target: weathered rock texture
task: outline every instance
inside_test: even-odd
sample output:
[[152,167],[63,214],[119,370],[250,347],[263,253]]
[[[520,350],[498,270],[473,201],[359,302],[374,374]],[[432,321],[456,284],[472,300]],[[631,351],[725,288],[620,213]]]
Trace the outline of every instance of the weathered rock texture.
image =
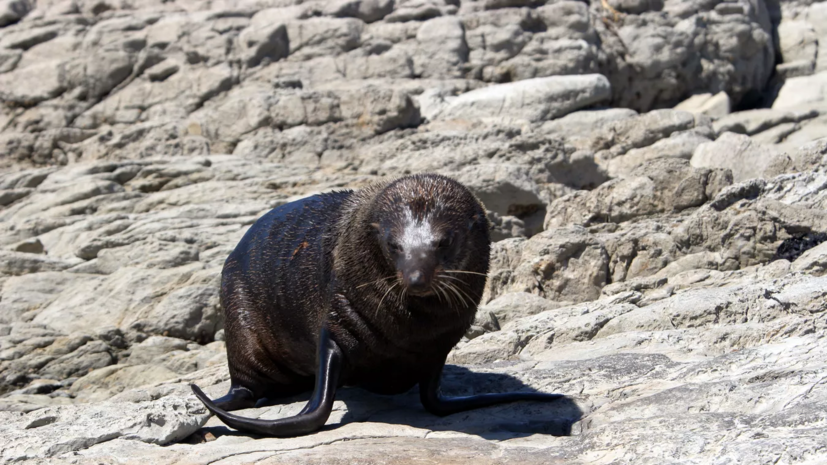
[[[64,163],[85,160],[240,152],[264,157],[293,158],[300,163],[333,163],[344,154],[357,154],[365,145],[350,142],[398,128],[414,127],[435,116],[442,102],[444,117],[475,118],[482,112],[535,121],[557,117],[581,107],[604,102],[644,110],[675,103],[694,92],[725,92],[736,102],[765,86],[773,69],[775,53],[772,24],[763,0],[724,3],[699,1],[679,2],[481,1],[453,2],[311,1],[296,5],[278,0],[209,2],[194,0],[134,2],[99,1],[65,2],[17,0],[0,5],[0,99],[7,104],[0,110],[0,146],[3,162]],[[293,127],[306,128],[325,140],[296,158],[288,134]],[[455,98],[456,94],[491,83],[511,82],[505,86],[483,89]],[[782,52],[792,60],[805,53],[785,52],[789,40],[783,39]],[[601,73],[606,77],[591,79],[559,76]],[[428,105],[414,103],[420,96],[427,96]],[[549,76],[561,82],[549,84],[542,81]]]
[[[665,1],[382,0],[94,1],[0,0],[0,458],[35,463],[505,463],[821,463],[827,461],[825,334],[827,275],[827,3],[807,0]],[[296,439],[264,439],[237,435],[205,414],[186,386],[195,381],[216,397],[229,386],[218,283],[224,259],[255,219],[275,206],[321,191],[362,186],[380,179],[423,170],[451,175],[468,185],[486,205],[494,239],[488,284],[475,323],[450,356],[443,385],[448,395],[528,389],[569,395],[556,404],[515,404],[436,419],[421,408],[416,391],[389,398],[343,388],[325,430]],[[307,396],[241,413],[270,419],[295,414]]]

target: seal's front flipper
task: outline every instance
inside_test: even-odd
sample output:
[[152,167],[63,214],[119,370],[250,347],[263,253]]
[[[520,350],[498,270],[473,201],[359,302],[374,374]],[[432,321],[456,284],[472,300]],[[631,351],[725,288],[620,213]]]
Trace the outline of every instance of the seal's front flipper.
[[227,425],[238,430],[267,436],[290,437],[311,433],[323,427],[331,412],[343,361],[341,350],[335,342],[330,338],[327,330],[323,329],[320,336],[320,342],[318,354],[318,363],[315,389],[307,405],[300,414],[288,418],[272,420],[264,420],[248,418],[228,413],[220,408],[213,402],[195,385],[191,386],[195,394],[207,408]]
[[551,394],[535,392],[529,393],[494,393],[452,398],[443,398],[439,392],[439,388],[442,371],[444,366],[443,362],[430,371],[420,382],[420,398],[423,405],[429,412],[439,416],[443,416],[482,407],[519,401],[552,401],[564,398],[562,394]]

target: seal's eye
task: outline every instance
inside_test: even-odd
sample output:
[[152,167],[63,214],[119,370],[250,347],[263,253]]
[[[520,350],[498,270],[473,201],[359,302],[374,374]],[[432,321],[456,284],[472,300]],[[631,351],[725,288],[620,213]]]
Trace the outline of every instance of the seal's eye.
[[450,247],[452,242],[451,238],[449,237],[444,237],[438,242],[437,247],[439,249],[446,249]]
[[388,245],[388,250],[392,253],[400,253],[401,251],[401,247],[398,243],[394,242],[388,242],[387,247]]

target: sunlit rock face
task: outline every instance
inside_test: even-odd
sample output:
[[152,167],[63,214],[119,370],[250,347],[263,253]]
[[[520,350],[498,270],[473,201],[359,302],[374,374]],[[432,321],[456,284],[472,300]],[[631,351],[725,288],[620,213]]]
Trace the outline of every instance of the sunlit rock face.
[[[827,460],[825,360],[827,239],[827,1],[548,0],[312,0],[298,4],[282,0],[0,1],[0,420],[0,458],[55,463],[319,463],[335,457],[343,463],[819,463]],[[223,262],[254,220],[278,205],[323,191],[361,188],[373,182],[416,172],[438,172],[458,179],[484,202],[492,229],[491,267],[477,318],[449,357],[441,389],[447,395],[534,390],[568,395],[556,404],[509,404],[437,419],[422,409],[417,390],[391,398],[344,387],[325,430],[295,439],[269,439],[239,435],[208,415],[187,387],[195,382],[216,398],[229,387],[219,282]],[[303,408],[306,396],[275,401],[241,414],[263,418],[293,416]]]

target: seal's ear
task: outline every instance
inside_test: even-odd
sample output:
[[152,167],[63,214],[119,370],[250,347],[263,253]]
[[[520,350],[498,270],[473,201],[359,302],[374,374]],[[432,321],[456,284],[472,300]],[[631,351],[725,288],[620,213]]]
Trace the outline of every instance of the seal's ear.
[[469,231],[473,229],[474,225],[480,220],[480,216],[479,214],[475,214],[469,219],[468,224],[468,229]]

